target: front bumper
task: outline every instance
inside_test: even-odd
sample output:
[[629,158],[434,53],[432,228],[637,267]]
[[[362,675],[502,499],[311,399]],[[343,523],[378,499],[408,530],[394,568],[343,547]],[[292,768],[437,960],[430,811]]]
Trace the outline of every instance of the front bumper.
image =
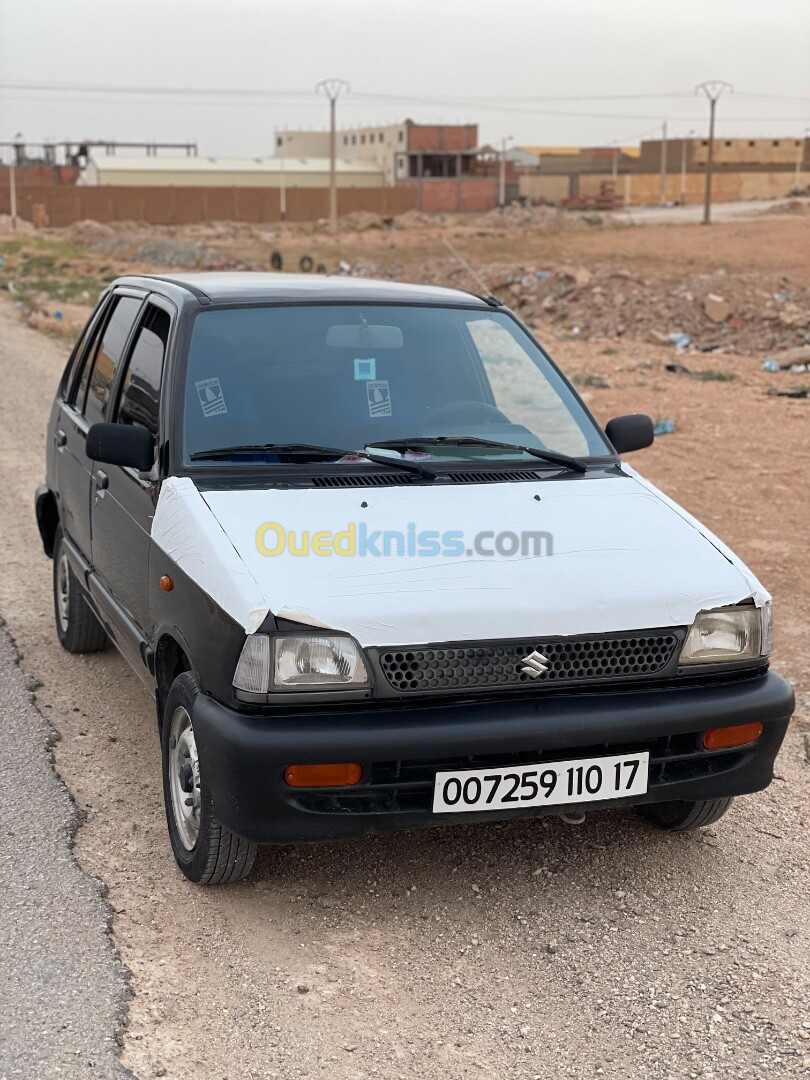
[[[770,673],[723,684],[585,694],[548,694],[509,700],[448,702],[369,709],[352,707],[253,714],[238,712],[201,693],[194,703],[193,720],[201,767],[219,820],[242,837],[265,844],[322,841],[380,831],[559,813],[560,807],[434,815],[431,810],[433,778],[437,769],[487,767],[650,750],[649,792],[638,798],[586,804],[585,809],[677,800],[702,800],[749,793],[766,788],[794,706],[793,690],[780,676]],[[287,764],[361,762],[364,778],[354,787],[327,789],[290,789],[283,776]],[[702,748],[701,735],[707,728],[760,721],[765,729],[757,743],[737,749],[711,752]]]

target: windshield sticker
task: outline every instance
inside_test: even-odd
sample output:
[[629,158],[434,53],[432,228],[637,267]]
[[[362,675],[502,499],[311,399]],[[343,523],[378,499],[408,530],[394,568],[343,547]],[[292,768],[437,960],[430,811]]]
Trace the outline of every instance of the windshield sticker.
[[392,415],[392,408],[388,380],[366,382],[369,413],[370,417],[387,417]]
[[366,359],[354,358],[354,381],[367,381],[376,379],[376,359],[372,358]]
[[206,418],[216,415],[227,413],[227,409],[220,383],[218,378],[214,377],[203,381],[199,381],[195,383],[203,413]]

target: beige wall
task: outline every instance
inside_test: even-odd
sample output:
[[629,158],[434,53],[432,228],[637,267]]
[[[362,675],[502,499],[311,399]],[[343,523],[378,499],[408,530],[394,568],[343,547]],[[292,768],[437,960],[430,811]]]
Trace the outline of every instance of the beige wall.
[[[763,172],[715,172],[713,178],[713,200],[721,202],[785,197],[796,184],[793,171]],[[639,206],[658,205],[660,200],[660,175],[656,173],[620,174],[616,183],[617,201]],[[520,195],[532,199],[544,199],[558,203],[569,196],[569,176],[521,176],[519,184]],[[597,174],[580,174],[578,178],[580,198],[593,198],[599,195],[601,184],[613,180],[611,173]],[[703,201],[705,186],[705,173],[687,173],[685,191],[687,204],[699,204]],[[676,171],[666,176],[666,201],[678,202],[681,197],[681,174]],[[808,182],[808,174],[804,173],[804,183]]]
[[569,196],[569,177],[565,175],[540,175],[520,175],[519,180],[519,196],[533,200],[544,200],[557,203]]

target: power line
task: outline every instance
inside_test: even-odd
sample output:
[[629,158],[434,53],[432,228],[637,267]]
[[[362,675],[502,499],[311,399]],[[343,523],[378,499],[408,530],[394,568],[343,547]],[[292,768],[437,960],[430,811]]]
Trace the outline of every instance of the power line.
[[[42,91],[72,91],[85,93],[171,95],[211,97],[215,96],[280,97],[284,98],[311,97],[311,91],[307,89],[231,87],[204,87],[136,85],[125,86],[105,84],[64,84],[40,81],[34,82],[9,81],[0,83],[0,89]],[[619,94],[535,95],[471,95],[464,101],[496,104],[506,102],[544,103],[692,98],[690,91],[672,91],[666,92]],[[431,103],[439,99],[443,104],[456,99],[394,94],[371,91],[360,91],[357,95],[369,99]],[[751,99],[759,99],[810,102],[810,96],[788,95],[741,91],[736,96]]]
[[[652,114],[591,112],[569,110],[489,105],[474,101],[398,98],[391,96],[384,99],[390,103],[397,103],[403,106],[418,104],[429,107],[487,111],[496,113],[581,119],[596,119],[658,122],[658,116]],[[34,96],[17,92],[16,88],[8,90],[5,84],[0,84],[0,96],[6,100],[49,101],[79,103],[87,99],[81,98],[70,98],[60,94],[56,97],[39,93]],[[727,119],[731,122],[749,123],[802,123],[810,114],[787,116],[732,116]],[[273,100],[269,95],[264,101],[243,100],[240,107],[266,107],[270,105],[291,104],[289,97],[283,101]],[[224,100],[191,100],[177,103],[186,106],[209,106],[229,107],[234,103]],[[374,98],[359,92],[353,101],[348,99],[345,104],[352,109],[367,108]],[[701,121],[702,117],[693,115],[674,115],[668,112],[669,120],[693,124]],[[303,99],[294,101],[295,108],[313,108],[318,106],[314,101]],[[136,100],[111,103],[118,106],[143,104]]]

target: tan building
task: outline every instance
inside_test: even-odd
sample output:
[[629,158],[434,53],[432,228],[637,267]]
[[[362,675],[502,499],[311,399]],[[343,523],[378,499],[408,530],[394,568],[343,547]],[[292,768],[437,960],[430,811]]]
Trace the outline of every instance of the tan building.
[[[336,132],[336,151],[339,156],[355,163],[368,162],[383,170],[386,184],[392,186],[403,181],[436,178],[461,178],[476,174],[476,160],[479,154],[477,125],[427,125],[407,120],[400,124],[341,129]],[[293,131],[276,132],[276,152],[279,157],[291,158],[300,155],[329,156],[329,131]]]
[[[127,157],[111,156],[92,156],[77,180],[77,184],[89,186],[165,187],[218,187],[323,188],[329,185],[329,158],[324,156],[310,157],[292,156],[244,159],[239,158],[189,157]],[[386,186],[386,178],[381,168],[372,161],[352,160],[341,157],[336,162],[336,183],[339,188],[377,188]]]
[[[383,171],[388,185],[393,186],[397,180],[407,176],[405,152],[407,144],[407,126],[403,125],[379,126],[337,131],[336,136],[336,151],[339,156],[353,162],[370,162]],[[289,158],[302,155],[329,156],[329,131],[284,131],[276,134],[276,155]]]
[[[723,139],[717,138],[713,140],[713,165],[719,169],[744,170],[796,171],[797,163],[801,169],[807,161],[810,142],[807,138],[783,137],[773,138],[743,138]],[[684,156],[687,170],[705,168],[708,158],[709,139],[700,137],[667,139],[667,157],[671,162],[679,164]],[[641,171],[658,167],[661,158],[662,140],[644,140],[641,145]]]

